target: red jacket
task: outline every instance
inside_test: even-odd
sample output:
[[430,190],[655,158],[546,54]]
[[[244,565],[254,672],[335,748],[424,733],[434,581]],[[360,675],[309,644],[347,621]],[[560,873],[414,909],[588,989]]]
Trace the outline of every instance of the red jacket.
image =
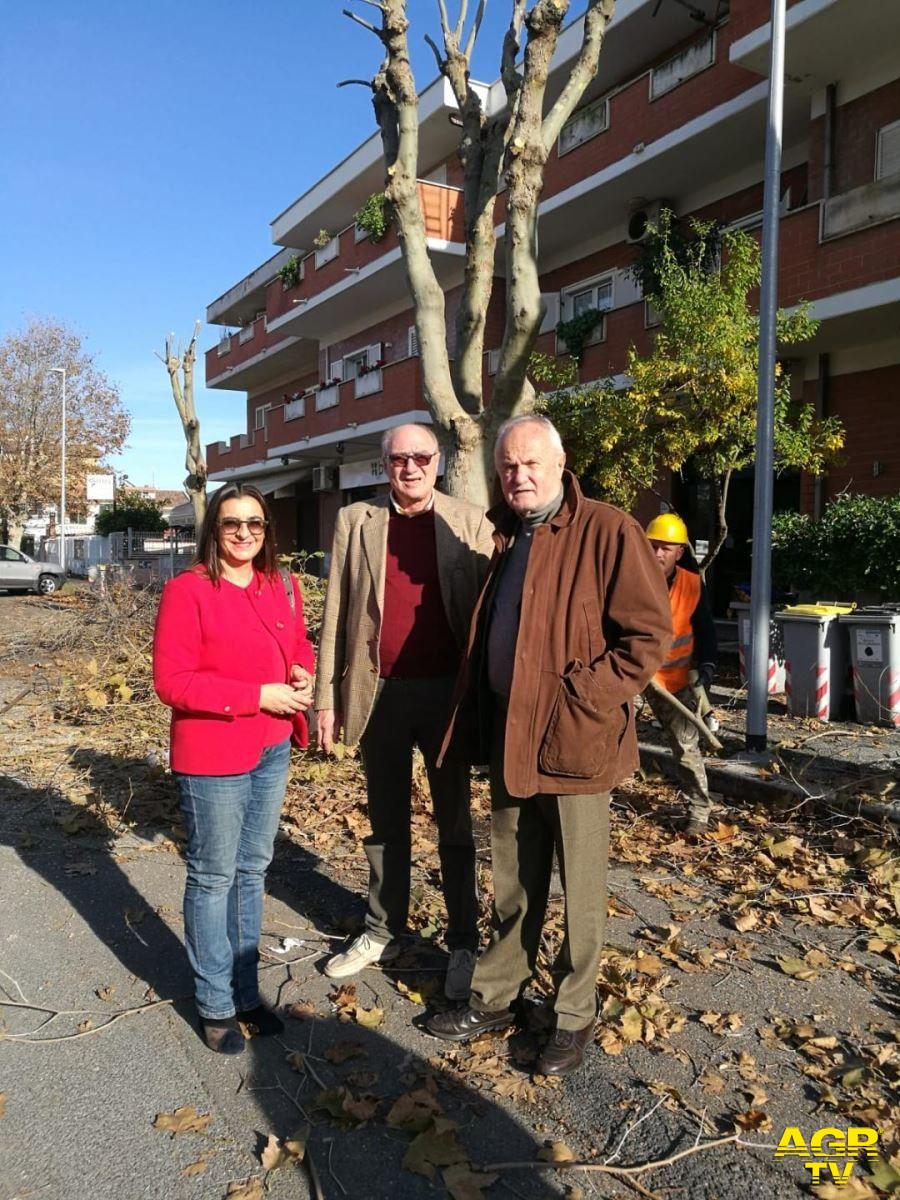
[[181,574],[165,584],[156,621],[153,661],[155,690],[161,701],[172,709],[170,764],[174,771],[187,774],[220,775],[240,774],[255,766],[264,748],[284,741],[294,732],[300,745],[308,743],[305,717],[280,717],[259,711],[260,686],[265,683],[289,682],[293,663],[314,670],[314,651],[307,636],[300,591],[294,579],[295,611],[293,618],[281,576],[268,579],[258,572],[246,590],[224,579],[217,587],[196,567]]

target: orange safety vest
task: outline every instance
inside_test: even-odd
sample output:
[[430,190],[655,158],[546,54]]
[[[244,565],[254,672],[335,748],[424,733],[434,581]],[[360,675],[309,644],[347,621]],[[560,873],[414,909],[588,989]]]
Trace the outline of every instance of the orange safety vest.
[[692,621],[701,593],[701,580],[699,575],[677,566],[675,579],[669,591],[673,636],[673,640],[664,664],[656,674],[655,680],[672,694],[688,686],[690,669],[694,654],[694,638]]

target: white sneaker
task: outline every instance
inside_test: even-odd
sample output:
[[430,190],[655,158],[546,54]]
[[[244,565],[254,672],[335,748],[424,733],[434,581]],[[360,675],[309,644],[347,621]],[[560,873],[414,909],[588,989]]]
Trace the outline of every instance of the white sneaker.
[[451,952],[450,959],[445,980],[445,996],[452,1000],[468,1000],[471,990],[471,985],[476,959],[475,953],[462,947]]
[[337,979],[353,976],[368,966],[381,962],[388,962],[397,957],[401,948],[395,943],[383,943],[372,939],[368,933],[362,933],[345,950],[329,959],[324,968],[325,976]]

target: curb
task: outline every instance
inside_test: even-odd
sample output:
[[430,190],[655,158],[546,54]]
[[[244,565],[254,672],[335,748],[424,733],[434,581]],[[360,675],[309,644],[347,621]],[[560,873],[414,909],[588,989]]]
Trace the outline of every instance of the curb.
[[[900,825],[900,801],[896,800],[880,805],[846,799],[835,793],[824,792],[818,796],[812,797],[798,785],[780,776],[762,777],[757,773],[766,760],[764,756],[747,754],[726,760],[709,757],[704,758],[710,790],[739,801],[754,803],[809,800],[827,804],[842,811],[877,821],[889,820]],[[640,767],[665,775],[671,779],[677,777],[673,753],[667,748],[639,741]]]

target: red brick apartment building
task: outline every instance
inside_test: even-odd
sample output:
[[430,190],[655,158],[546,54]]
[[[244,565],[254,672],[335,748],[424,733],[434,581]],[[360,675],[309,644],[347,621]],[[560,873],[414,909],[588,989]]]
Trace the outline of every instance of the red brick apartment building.
[[[207,320],[224,328],[219,344],[206,353],[206,385],[247,393],[247,431],[206,448],[212,479],[251,481],[266,490],[275,506],[282,545],[327,549],[337,507],[384,486],[378,448],[383,429],[402,421],[430,421],[423,405],[413,319],[395,230],[375,245],[354,224],[354,213],[383,183],[380,138],[375,133],[271,222],[271,238],[280,251],[208,306]],[[547,163],[539,226],[540,267],[547,312],[537,349],[554,353],[556,322],[589,306],[607,310],[580,367],[582,381],[622,373],[628,346],[649,347],[654,319],[630,275],[638,212],[654,213],[662,200],[676,211],[755,229],[761,222],[770,0],[619,0],[595,80]],[[875,493],[900,492],[900,3],[896,0],[788,0],[779,302],[811,301],[820,330],[789,364],[796,391],[842,419],[847,431],[845,461],[818,485],[795,477],[780,481],[777,504],[813,508],[845,487]],[[462,218],[452,94],[440,78],[420,95],[421,198],[433,261],[446,293],[449,329],[463,272]],[[750,480],[737,480],[733,497],[734,563],[728,575],[741,574],[750,520]],[[709,506],[702,483],[674,482],[673,499],[702,538]],[[561,36],[547,99],[559,88],[580,43],[582,21],[576,20]],[[498,278],[483,364],[488,391],[502,332],[503,288]],[[276,272],[295,255],[300,261],[300,279],[286,288]],[[504,102],[501,84],[481,88],[488,111]],[[322,228],[335,233],[327,246],[312,247]],[[498,229],[503,221],[503,195],[496,204]]]

